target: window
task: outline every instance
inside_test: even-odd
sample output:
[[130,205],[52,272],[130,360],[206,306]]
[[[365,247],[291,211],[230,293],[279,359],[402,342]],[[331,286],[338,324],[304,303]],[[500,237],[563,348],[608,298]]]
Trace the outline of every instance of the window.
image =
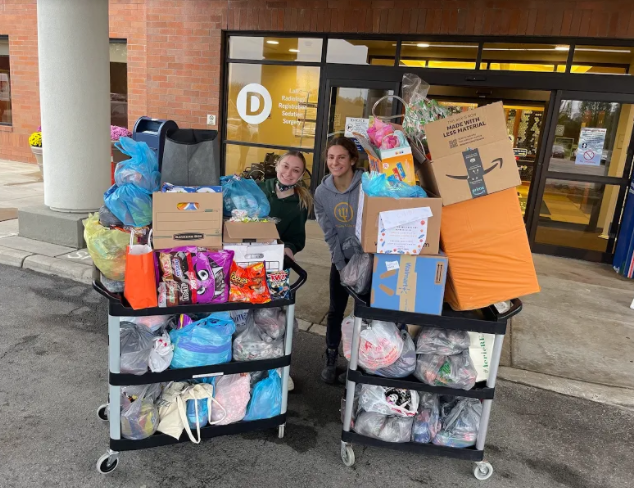
[[117,126],[128,127],[128,109],[127,96],[128,92],[127,81],[127,45],[125,40],[110,40],[110,89],[111,111],[111,124]]
[[418,41],[403,41],[401,48],[401,53],[400,66],[407,66],[433,68],[456,69],[475,69],[476,65],[478,50],[478,43],[457,43]]
[[[252,168],[252,176],[257,178],[261,169],[255,169],[254,165],[265,162],[270,155],[280,156],[287,152],[287,149],[267,148],[227,143],[225,146],[225,155],[226,163],[225,174],[241,173],[248,168]],[[308,173],[304,176],[303,181],[310,188],[310,173],[312,173],[313,163],[313,152],[303,152],[305,157]]]
[[573,63],[571,67],[571,73],[606,74],[629,74],[631,65],[634,61],[634,55],[631,47],[599,46],[577,45],[574,50],[573,57]]
[[320,62],[323,42],[321,39],[305,38],[261,37],[247,37],[231,36],[229,42],[229,58],[260,61],[264,60],[300,62]]
[[12,125],[12,120],[11,96],[10,75],[9,46],[8,38],[0,36],[0,124],[5,125]]
[[396,54],[397,41],[352,40],[336,39],[328,39],[327,63],[339,64],[372,65],[394,66]]
[[512,71],[557,72],[565,72],[570,45],[514,43],[484,43],[483,47],[481,69]]

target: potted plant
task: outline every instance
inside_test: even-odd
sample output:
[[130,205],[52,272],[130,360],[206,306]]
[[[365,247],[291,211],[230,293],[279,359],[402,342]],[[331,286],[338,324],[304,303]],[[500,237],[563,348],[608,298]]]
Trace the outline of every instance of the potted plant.
[[39,169],[41,175],[43,176],[43,157],[42,138],[41,127],[38,127],[38,130],[30,135],[29,140],[29,144],[34,155],[36,159]]

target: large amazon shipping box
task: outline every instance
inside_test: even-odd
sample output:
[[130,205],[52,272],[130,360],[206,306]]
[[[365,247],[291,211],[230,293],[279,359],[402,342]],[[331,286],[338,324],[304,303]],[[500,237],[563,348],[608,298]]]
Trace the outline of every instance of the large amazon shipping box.
[[422,162],[423,186],[441,197],[444,207],[518,186],[521,182],[511,142],[508,135],[502,102],[498,102],[480,108],[458,114],[425,125],[425,131],[431,157],[431,161]]

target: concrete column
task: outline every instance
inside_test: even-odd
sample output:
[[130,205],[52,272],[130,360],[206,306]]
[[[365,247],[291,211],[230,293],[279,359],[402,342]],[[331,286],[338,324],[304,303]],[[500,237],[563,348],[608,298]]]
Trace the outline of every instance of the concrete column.
[[98,209],[103,203],[103,192],[108,188],[110,181],[110,99],[108,0],[37,0],[40,104],[43,139],[43,150],[44,194],[45,204],[53,210],[61,212],[81,213]]

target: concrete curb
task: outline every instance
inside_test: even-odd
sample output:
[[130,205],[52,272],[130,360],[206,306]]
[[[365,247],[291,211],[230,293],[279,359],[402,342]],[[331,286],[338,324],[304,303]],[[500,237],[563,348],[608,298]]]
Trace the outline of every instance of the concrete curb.
[[0,246],[0,264],[3,264],[22,268],[25,258],[32,255],[31,252],[12,249],[6,247]]
[[92,267],[66,260],[62,260],[42,255],[35,255],[26,256],[21,267],[46,274],[67,278],[85,284],[92,284]]

